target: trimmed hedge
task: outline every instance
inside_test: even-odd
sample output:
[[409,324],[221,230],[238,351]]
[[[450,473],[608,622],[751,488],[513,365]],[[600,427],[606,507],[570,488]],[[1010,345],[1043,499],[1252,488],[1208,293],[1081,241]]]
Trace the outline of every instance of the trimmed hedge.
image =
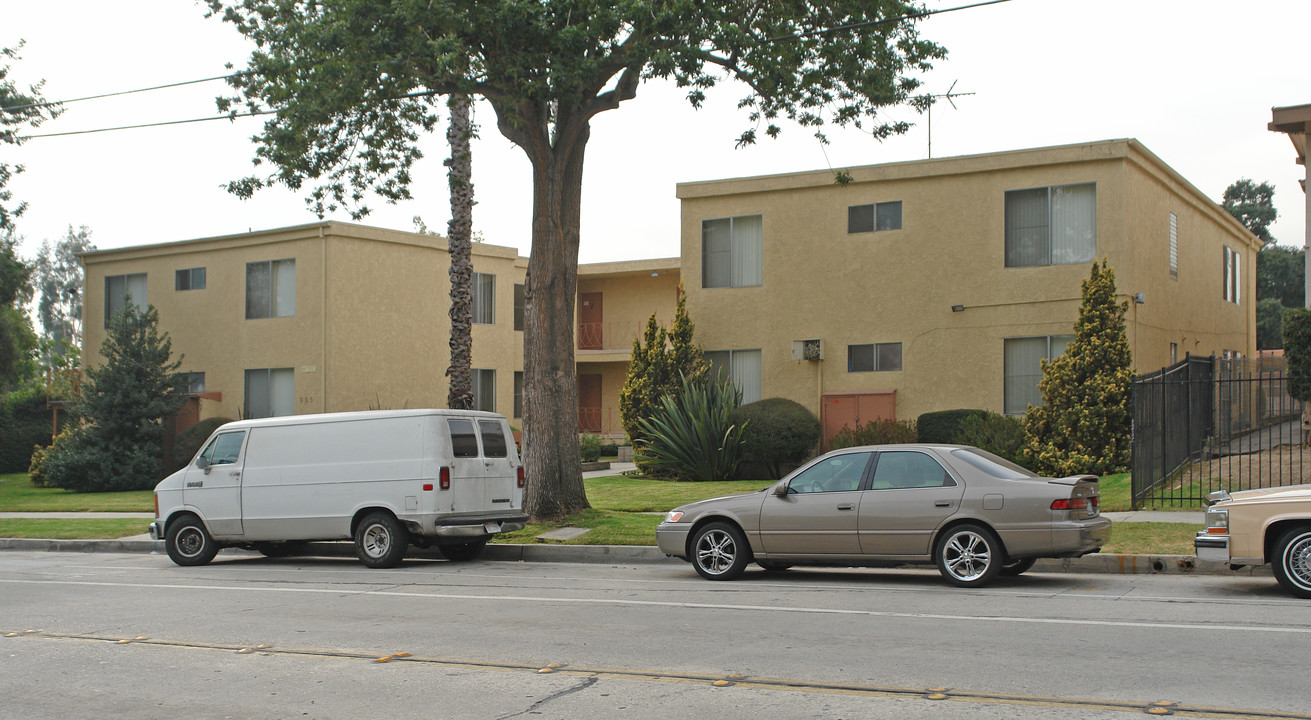
[[44,390],[37,388],[28,388],[11,393],[0,401],[0,473],[22,473],[28,471],[35,446],[48,446],[52,439],[52,416],[47,404]]
[[980,409],[957,409],[925,413],[920,415],[916,422],[917,434],[917,441],[921,443],[956,443],[964,427],[966,420],[972,417],[984,418],[988,417],[988,411]]
[[734,424],[745,429],[742,439],[746,460],[762,463],[772,478],[781,477],[783,467],[800,463],[812,456],[819,441],[822,430],[820,422],[809,410],[795,401],[783,398],[768,398],[738,407],[733,416]]

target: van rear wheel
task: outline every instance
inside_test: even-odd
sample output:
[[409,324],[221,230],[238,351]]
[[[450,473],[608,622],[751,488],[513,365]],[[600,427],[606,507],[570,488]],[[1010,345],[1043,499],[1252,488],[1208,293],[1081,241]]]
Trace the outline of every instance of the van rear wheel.
[[215,557],[219,549],[218,545],[210,535],[201,520],[192,514],[171,522],[166,532],[165,545],[170,559],[180,566],[195,566],[207,564]]
[[439,544],[438,548],[444,557],[453,562],[465,562],[477,559],[483,551],[488,540],[484,538],[476,541],[464,543]]
[[355,548],[358,559],[369,568],[391,568],[400,564],[408,547],[408,533],[396,518],[389,513],[375,512],[363,518],[355,530]]

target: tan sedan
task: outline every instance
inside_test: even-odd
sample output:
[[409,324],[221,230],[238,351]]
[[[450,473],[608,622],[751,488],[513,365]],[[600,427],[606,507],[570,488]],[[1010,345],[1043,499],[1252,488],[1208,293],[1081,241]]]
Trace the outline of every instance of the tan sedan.
[[1097,552],[1109,539],[1111,521],[1100,516],[1097,477],[1090,475],[1046,479],[981,449],[952,445],[889,445],[846,448],[823,455],[761,492],[693,502],[670,511],[656,530],[658,547],[668,555],[688,560],[706,579],[725,580],[739,576],[751,561],[770,571],[797,565],[877,566],[913,563],[936,564],[946,581],[964,587],[983,586],[1001,575],[1019,575],[1041,557],[1076,557]]
[[1284,588],[1297,597],[1311,598],[1311,484],[1234,492],[1218,491],[1207,496],[1206,529],[1198,533],[1194,541],[1198,559],[1223,562],[1236,569],[1249,565],[1271,564],[1274,575]]

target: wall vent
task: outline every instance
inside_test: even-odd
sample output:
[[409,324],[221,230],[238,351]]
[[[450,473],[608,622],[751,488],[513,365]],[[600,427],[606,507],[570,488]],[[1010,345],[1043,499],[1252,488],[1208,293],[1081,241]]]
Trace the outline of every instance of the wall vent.
[[804,340],[792,341],[792,356],[794,360],[822,361],[824,357],[823,352],[823,343],[822,339],[810,339]]

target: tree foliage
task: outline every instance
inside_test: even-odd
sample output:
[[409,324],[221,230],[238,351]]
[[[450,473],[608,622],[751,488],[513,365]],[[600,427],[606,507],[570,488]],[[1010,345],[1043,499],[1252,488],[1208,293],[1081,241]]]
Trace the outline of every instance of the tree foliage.
[[635,338],[624,384],[620,391],[619,402],[621,421],[634,447],[646,438],[641,421],[649,419],[660,409],[662,398],[680,391],[682,377],[692,381],[700,381],[709,371],[700,346],[695,344],[693,338],[695,327],[686,311],[685,297],[680,288],[673,326],[669,331],[658,323],[654,312],[649,318],[643,337]]
[[1267,182],[1256,184],[1248,178],[1242,178],[1225,189],[1221,206],[1265,243],[1273,242],[1273,238],[1267,228],[1277,219],[1278,213],[1273,204],[1274,188]]
[[907,130],[907,123],[880,115],[884,107],[915,101],[916,77],[946,50],[919,37],[913,21],[921,6],[898,0],[839,0],[821,4],[672,0],[668,2],[571,0],[459,2],[448,0],[207,0],[211,14],[224,18],[257,45],[245,72],[231,80],[241,96],[221,100],[222,109],[272,112],[257,140],[256,162],[273,166],[229,185],[241,197],[273,184],[308,190],[307,202],[319,213],[347,207],[356,218],[368,211],[363,199],[371,191],[389,200],[408,199],[412,165],[422,157],[416,140],[435,126],[434,95],[467,94],[488,100],[496,115],[498,131],[525,152],[533,172],[533,238],[527,274],[524,379],[525,460],[530,478],[525,509],[536,518],[557,517],[587,506],[579,466],[575,424],[567,421],[578,409],[572,314],[576,295],[583,164],[592,118],[635,97],[643,80],[668,79],[686,90],[690,104],[700,107],[708,90],[727,79],[738,81],[748,122],[738,144],[779,134],[779,119],[789,119],[822,135],[825,125],[855,126],[879,138]]
[[1258,350],[1280,349],[1284,347],[1282,335],[1282,321],[1286,308],[1277,299],[1267,298],[1258,301],[1256,311],[1256,338]]
[[100,351],[105,360],[101,365],[87,368],[81,399],[73,407],[84,423],[51,448],[45,459],[44,472],[50,485],[82,492],[93,492],[150,489],[161,476],[163,418],[180,407],[187,387],[186,375],[176,372],[182,360],[171,360],[171,339],[158,333],[158,314],[153,306],[143,311],[133,302],[112,319]]
[[[37,302],[37,315],[41,328],[41,336],[53,352],[62,355],[62,348],[80,346],[82,338],[82,305],[83,267],[76,254],[97,249],[91,241],[91,230],[84,225],[75,230],[70,224],[64,236],[52,246],[48,240],[43,242],[34,267],[34,286]],[[44,358],[48,366],[50,358]]]
[[1075,328],[1075,338],[1067,347],[1064,355],[1042,365],[1043,374],[1039,384],[1044,405],[1030,408],[1025,417],[1026,451],[1041,472],[1065,476],[1080,473],[1104,474],[1118,471],[1127,466],[1129,459],[1132,415],[1130,401],[1133,374],[1124,318],[1128,303],[1117,303],[1114,271],[1104,261],[1093,264],[1089,279],[1082,283],[1082,302]]
[[1283,313],[1282,331],[1287,367],[1287,390],[1292,397],[1305,403],[1311,402],[1311,309],[1303,308],[1290,308]]
[[[62,111],[58,104],[47,104],[41,94],[43,80],[23,90],[10,77],[11,68],[8,62],[21,59],[19,53],[24,43],[20,41],[14,48],[0,48],[0,95],[0,145],[21,145],[25,139],[21,132],[39,127],[43,123],[58,116]],[[14,229],[14,219],[22,215],[27,206],[26,202],[13,203],[12,192],[6,188],[11,179],[24,171],[24,166],[0,162],[0,231]]]
[[0,238],[0,393],[14,389],[25,379],[34,373],[32,353],[36,346],[36,338],[24,308],[31,297],[31,266],[19,258],[16,251],[18,239],[7,231]]

